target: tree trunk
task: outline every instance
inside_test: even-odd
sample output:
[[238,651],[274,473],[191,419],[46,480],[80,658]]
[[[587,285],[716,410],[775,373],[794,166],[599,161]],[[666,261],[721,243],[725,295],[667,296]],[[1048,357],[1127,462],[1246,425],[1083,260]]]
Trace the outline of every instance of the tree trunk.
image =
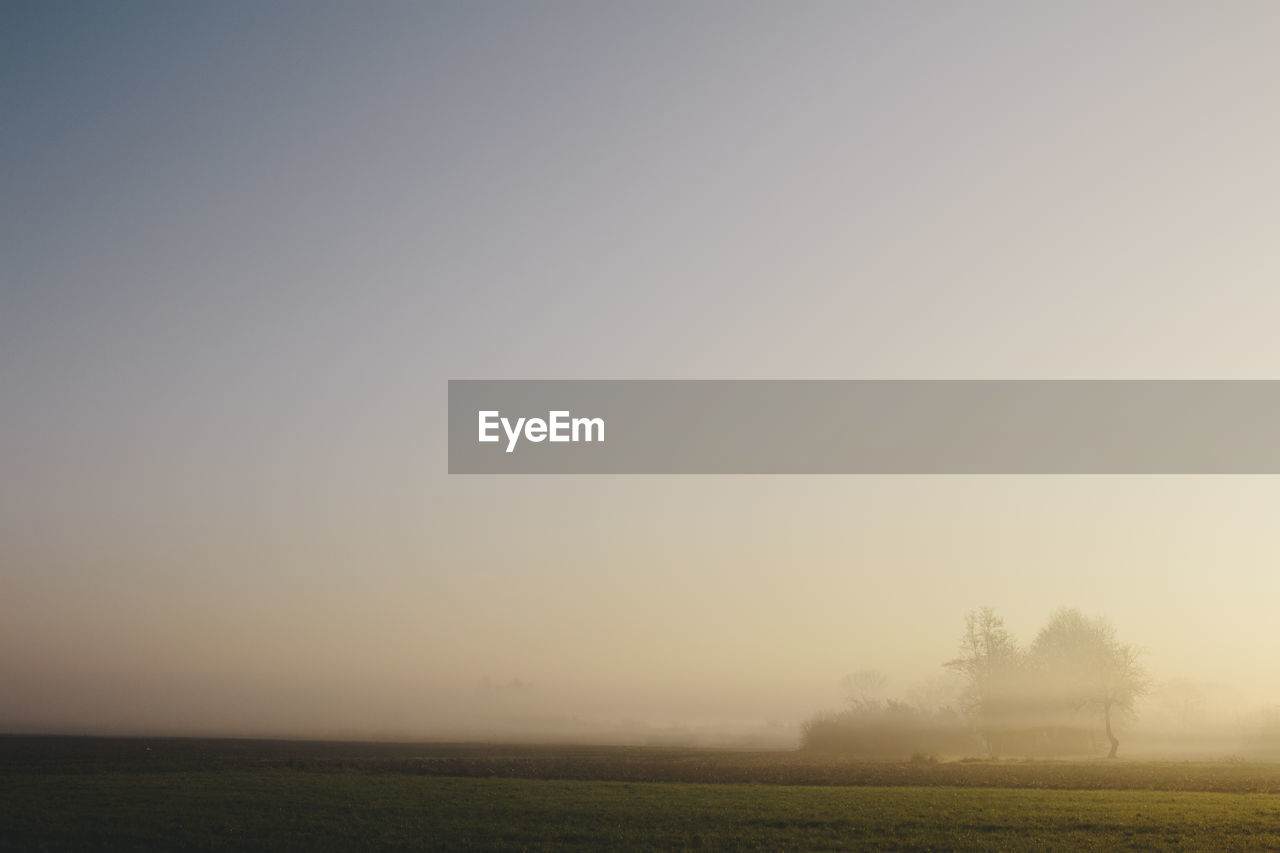
[[1115,736],[1112,729],[1110,714],[1111,703],[1108,702],[1104,704],[1104,715],[1106,735],[1110,743],[1110,750],[1107,758],[1112,759],[1117,757],[1119,742]]

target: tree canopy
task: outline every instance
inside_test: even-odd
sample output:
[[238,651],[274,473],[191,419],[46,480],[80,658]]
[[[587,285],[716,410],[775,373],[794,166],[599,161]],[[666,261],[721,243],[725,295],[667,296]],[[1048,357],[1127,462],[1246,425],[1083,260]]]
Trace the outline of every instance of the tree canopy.
[[1150,684],[1135,647],[1118,641],[1114,627],[1104,619],[1086,617],[1078,610],[1065,608],[1055,612],[1025,651],[992,608],[986,607],[968,613],[960,644],[960,655],[944,665],[963,677],[965,710],[972,716],[993,755],[1010,749],[1078,743],[1089,719],[1099,720],[1110,746],[1108,756],[1115,758],[1120,743],[1115,733],[1114,713],[1131,711],[1136,699],[1148,691]]

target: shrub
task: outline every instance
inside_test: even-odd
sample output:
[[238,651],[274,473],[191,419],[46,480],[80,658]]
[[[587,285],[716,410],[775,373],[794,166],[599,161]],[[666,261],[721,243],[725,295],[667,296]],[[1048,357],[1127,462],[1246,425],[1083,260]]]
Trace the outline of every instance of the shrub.
[[936,756],[970,754],[982,745],[957,714],[948,708],[928,712],[905,702],[890,700],[885,702],[859,701],[843,712],[819,714],[802,726],[801,743],[803,749],[869,758],[909,760],[920,762],[936,761]]

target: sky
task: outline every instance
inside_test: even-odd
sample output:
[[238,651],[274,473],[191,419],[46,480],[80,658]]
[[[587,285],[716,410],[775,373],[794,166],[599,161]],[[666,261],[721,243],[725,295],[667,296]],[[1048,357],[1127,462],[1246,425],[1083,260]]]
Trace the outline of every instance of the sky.
[[1278,702],[1274,515],[1280,484],[1274,477],[473,477],[446,474],[447,379],[1280,379],[1280,262],[1273,239],[1280,212],[1279,8],[1269,3],[546,3],[5,3],[0,6],[0,674],[0,729],[424,737],[491,733],[515,717],[540,725],[787,726],[844,701],[839,679],[857,669],[883,669],[896,691],[936,676],[955,650],[966,610],[990,604],[1026,642],[1060,605],[1107,617],[1145,656],[1153,675],[1231,684],[1253,703]]

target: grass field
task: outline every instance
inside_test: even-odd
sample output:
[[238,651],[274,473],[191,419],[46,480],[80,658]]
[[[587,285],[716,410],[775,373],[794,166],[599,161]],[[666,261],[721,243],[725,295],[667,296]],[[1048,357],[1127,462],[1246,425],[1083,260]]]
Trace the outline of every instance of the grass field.
[[0,738],[0,850],[165,849],[219,850],[488,849],[726,849],[1280,849],[1280,768],[1271,765],[1095,762],[894,764],[845,762],[790,753],[727,753],[687,750],[318,743],[250,741]]

